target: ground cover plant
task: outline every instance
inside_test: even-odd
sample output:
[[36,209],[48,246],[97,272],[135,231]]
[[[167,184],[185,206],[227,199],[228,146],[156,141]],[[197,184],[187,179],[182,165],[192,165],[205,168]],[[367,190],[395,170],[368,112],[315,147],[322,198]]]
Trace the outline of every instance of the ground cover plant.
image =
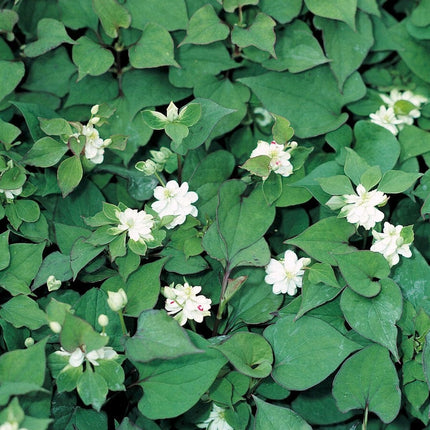
[[430,222],[430,1],[317,0],[3,0],[0,17],[0,430],[179,429],[241,430],[328,429],[389,429],[428,428],[430,368]]

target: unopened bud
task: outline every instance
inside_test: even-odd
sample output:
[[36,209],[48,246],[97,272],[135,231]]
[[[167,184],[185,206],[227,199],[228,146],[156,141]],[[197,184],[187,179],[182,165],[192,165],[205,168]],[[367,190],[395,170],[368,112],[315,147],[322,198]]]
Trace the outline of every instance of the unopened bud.
[[92,115],[96,115],[98,113],[99,109],[99,105],[98,104],[94,105],[91,109],[91,113]]
[[47,280],[47,287],[50,292],[58,290],[61,286],[61,281],[57,280],[54,275],[50,275]]
[[126,305],[128,301],[126,293],[121,287],[117,292],[108,291],[108,297],[107,302],[112,311],[117,312],[123,309]]
[[98,318],[98,322],[101,327],[105,327],[109,324],[109,320],[106,314],[100,314]]
[[167,119],[170,123],[171,122],[175,121],[178,117],[178,109],[175,104],[171,101],[167,108]]
[[49,326],[54,333],[60,333],[62,329],[61,324],[56,321],[51,321],[50,323],[49,321]]
[[298,144],[296,141],[292,141],[290,142],[289,142],[288,146],[293,149],[297,148]]
[[157,165],[154,161],[150,160],[146,160],[148,161],[140,161],[136,163],[135,168],[140,171],[144,173],[147,176],[154,175],[157,170]]
[[33,345],[34,345],[35,342],[33,338],[32,337],[28,337],[24,340],[24,344],[27,348]]
[[100,121],[100,117],[94,117],[90,119],[89,123],[94,125],[98,123]]

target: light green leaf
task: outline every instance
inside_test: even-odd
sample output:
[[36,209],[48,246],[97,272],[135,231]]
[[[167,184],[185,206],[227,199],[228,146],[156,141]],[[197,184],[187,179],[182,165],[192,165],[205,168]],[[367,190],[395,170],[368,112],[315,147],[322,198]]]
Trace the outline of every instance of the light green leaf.
[[9,9],[4,9],[0,10],[0,30],[3,32],[9,33],[13,31],[13,28],[18,21],[19,17],[17,13],[13,10]]
[[381,170],[379,166],[373,166],[365,171],[361,176],[360,179],[360,184],[362,184],[366,190],[369,190],[376,186],[380,181],[382,177],[382,175]]
[[38,167],[49,167],[55,165],[62,157],[68,150],[67,145],[56,140],[50,137],[45,137],[38,140],[30,149],[25,155],[23,160],[26,164]]
[[290,122],[285,118],[281,116],[276,114],[272,114],[275,120],[272,130],[273,139],[279,144],[285,144],[292,138],[294,134],[294,129],[290,126]]
[[18,200],[14,203],[16,214],[22,221],[31,223],[35,222],[39,219],[40,215],[40,210],[39,205],[34,201],[29,199],[27,200]]
[[[277,58],[270,58],[262,62],[262,65],[269,70],[282,71],[287,70],[292,73],[298,73],[312,68],[330,61],[325,56],[323,51],[317,40],[313,35],[311,30],[306,23],[300,20],[294,20],[292,23],[276,33],[277,40],[276,43],[276,54]],[[283,3],[287,9],[289,8],[289,4]]]
[[66,135],[68,138],[72,134],[72,130],[69,122],[62,118],[56,118],[50,119],[40,118],[40,128],[48,135],[52,135],[59,136]]
[[14,297],[2,305],[0,312],[0,316],[17,328],[26,327],[32,330],[36,330],[47,323],[46,313],[42,311],[34,300],[24,295],[20,295],[15,297]]
[[4,143],[7,151],[10,147],[10,144],[15,141],[16,138],[21,134],[21,130],[13,124],[0,120],[0,142]]
[[254,157],[250,158],[240,167],[246,170],[255,175],[262,177],[268,177],[271,171],[270,166],[270,162],[271,160],[269,156],[265,155],[261,155]]
[[263,378],[269,375],[272,369],[273,357],[272,350],[269,344],[261,335],[247,332],[239,332],[234,334],[221,344],[214,347],[223,353],[235,368],[241,373],[254,378]]
[[107,384],[105,380],[102,376],[95,372],[88,366],[78,381],[77,388],[78,393],[84,404],[91,405],[96,411],[100,411],[101,408],[105,401],[108,390]]
[[351,327],[361,335],[380,344],[390,350],[393,355],[395,360],[399,360],[397,348],[397,329],[395,324],[399,320],[402,313],[402,295],[398,286],[390,279],[383,279],[381,282],[381,291],[376,297],[368,298],[355,293],[352,289],[346,288],[342,294],[340,304],[346,320]]
[[[279,319],[275,324],[268,327],[264,332],[264,336],[272,346],[274,352],[275,360],[272,376],[279,384],[290,390],[305,390],[321,382],[339,366],[348,355],[361,347],[343,336],[328,323],[316,318],[304,316],[295,321],[294,315],[288,315]],[[318,362],[316,366],[315,360],[317,356]]]
[[23,170],[16,166],[15,166],[10,169],[6,170],[0,177],[0,188],[4,190],[12,190],[23,186],[26,180],[26,176],[23,171]]
[[198,103],[189,103],[180,110],[179,115],[175,121],[186,126],[190,127],[194,125],[198,122],[201,117],[202,111],[202,106]]
[[103,74],[111,67],[114,62],[114,58],[112,53],[88,37],[82,35],[76,42],[72,49],[72,57],[73,61],[78,67],[79,74],[78,81],[88,75],[97,76]]
[[354,191],[352,187],[351,182],[347,176],[341,175],[334,176],[323,178],[317,178],[316,181],[320,184],[322,189],[327,193],[331,195],[335,195],[354,194]]
[[62,192],[63,197],[65,197],[73,191],[79,184],[81,180],[83,175],[83,171],[81,162],[79,156],[72,156],[62,161],[58,168],[57,175],[58,184]]
[[257,411],[255,419],[255,430],[284,430],[285,428],[289,428],[297,430],[311,430],[312,428],[306,421],[293,411],[293,410],[265,402],[254,396],[253,397],[257,407]]
[[220,19],[216,13],[212,5],[208,4],[198,9],[191,17],[187,29],[187,36],[181,44],[188,44],[188,43],[205,45],[217,41],[226,39],[230,32],[229,27],[224,23]]
[[93,0],[93,8],[96,14],[97,14],[106,33],[109,37],[116,38],[118,35],[119,28],[129,28],[131,21],[131,17],[126,8],[115,0]]
[[188,136],[189,132],[189,131],[188,127],[178,122],[171,122],[173,123],[168,122],[165,127],[165,131],[166,133],[172,140],[177,146],[181,145],[183,140]]
[[334,256],[339,265],[342,275],[350,288],[360,295],[366,297],[373,297],[380,293],[381,289],[381,283],[374,278],[382,279],[387,278],[390,272],[390,268],[389,264],[382,254],[377,253],[364,250],[366,251],[358,251],[347,254]]
[[[361,98],[365,95],[365,87],[359,75],[354,73],[346,82],[343,93],[339,92],[336,81],[328,66],[321,66],[298,74],[269,72],[255,77],[240,78],[239,81],[250,87],[255,94],[261,101],[266,109],[283,116],[290,121],[297,137],[302,138],[323,134],[336,129],[345,122],[347,117],[345,113],[340,113],[343,105]],[[297,100],[301,101],[297,105]]]
[[335,265],[338,254],[345,254],[353,252],[355,248],[351,247],[348,242],[349,237],[355,232],[354,226],[345,220],[334,217],[331,217],[322,219],[308,228],[302,233],[292,239],[287,240],[285,243],[297,246],[302,249],[310,256],[324,263]]
[[395,194],[404,192],[415,184],[415,182],[423,175],[420,173],[411,173],[400,170],[388,170],[384,175],[379,185],[378,186],[378,190],[388,194]]
[[147,23],[143,29],[142,35],[138,42],[132,47],[129,50],[130,64],[136,68],[154,68],[162,66],[173,66],[180,67],[174,58],[174,46],[173,41],[168,31],[162,26],[156,23],[152,22],[151,23]]
[[190,354],[202,353],[203,352],[194,346],[183,328],[179,326],[176,320],[166,314],[164,310],[148,310],[143,312],[139,315],[137,330],[133,337],[129,338],[126,342],[125,346],[127,355],[130,360],[140,362],[148,362],[157,359],[171,359]]
[[349,25],[351,29],[355,30],[355,17],[357,6],[357,0],[344,0],[340,3],[336,0],[304,0],[306,5],[311,12],[315,15],[323,17],[342,21]]
[[330,63],[330,67],[337,79],[339,87],[342,90],[345,81],[352,73],[358,69],[366,57],[374,42],[372,27],[372,22],[367,14],[360,12],[357,15],[357,27],[356,29],[340,21],[321,18],[314,20],[315,25],[323,31],[324,48],[328,58],[332,60]]
[[276,57],[274,46],[276,37],[274,30],[276,23],[271,17],[262,13],[258,13],[250,27],[245,29],[238,26],[234,27],[231,34],[232,42],[242,48],[250,46],[254,46],[259,49],[270,53],[274,57]]
[[390,423],[397,415],[400,409],[401,397],[397,372],[392,362],[386,349],[378,345],[372,345],[355,354],[343,364],[336,376],[333,383],[333,395],[337,401],[337,405],[341,411],[346,412],[353,409],[367,409],[375,414],[385,423]]
[[59,46],[64,43],[74,44],[75,42],[68,36],[63,23],[51,18],[42,18],[37,25],[37,30],[38,40],[25,46],[24,51],[25,55],[29,57],[36,57],[45,53]]

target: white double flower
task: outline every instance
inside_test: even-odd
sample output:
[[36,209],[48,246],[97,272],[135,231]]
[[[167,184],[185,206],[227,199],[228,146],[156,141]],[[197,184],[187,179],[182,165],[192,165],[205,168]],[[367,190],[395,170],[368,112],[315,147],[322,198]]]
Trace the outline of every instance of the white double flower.
[[126,208],[123,212],[118,211],[116,215],[119,221],[119,223],[117,227],[119,231],[127,231],[129,236],[131,240],[142,242],[154,240],[154,238],[151,233],[151,231],[154,226],[154,220],[152,215],[147,213],[143,210],[139,211],[135,209]]
[[105,360],[110,360],[115,359],[118,355],[114,349],[110,347],[103,347],[99,349],[86,352],[85,345],[77,348],[71,353],[67,351],[62,348],[58,351],[54,352],[61,356],[69,357],[69,365],[73,367],[79,367],[86,359],[95,366],[99,366],[98,360],[102,359]]

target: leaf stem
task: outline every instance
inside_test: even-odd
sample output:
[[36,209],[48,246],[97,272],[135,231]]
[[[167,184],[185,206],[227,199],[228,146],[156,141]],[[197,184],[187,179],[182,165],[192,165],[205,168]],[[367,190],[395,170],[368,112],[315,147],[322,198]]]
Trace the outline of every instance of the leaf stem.
[[125,323],[124,317],[121,309],[120,311],[119,309],[118,313],[120,320],[122,331],[125,336],[129,335],[128,334],[127,329]]
[[362,430],[367,430],[368,414],[368,404],[366,404],[365,411],[364,410],[364,415],[362,427]]
[[231,272],[231,270],[228,263],[227,265],[224,274],[222,282],[222,286],[221,290],[220,297],[217,314],[212,333],[212,336],[216,336],[218,334],[218,330],[219,326],[222,316],[222,308],[223,310],[222,304],[228,284],[228,280]]
[[154,174],[157,178],[162,186],[165,187],[166,185],[166,184],[159,174],[157,173],[159,172],[155,172]]

